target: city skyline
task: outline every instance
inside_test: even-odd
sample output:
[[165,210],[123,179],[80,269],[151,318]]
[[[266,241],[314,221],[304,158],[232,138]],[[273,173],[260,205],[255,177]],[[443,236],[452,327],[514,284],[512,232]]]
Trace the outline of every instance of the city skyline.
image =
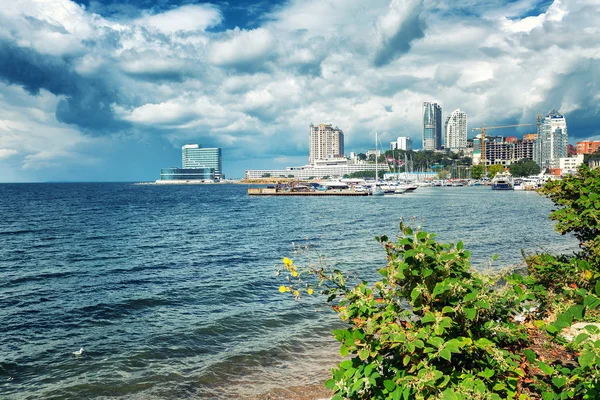
[[[401,136],[411,137],[414,149],[421,148],[422,102],[435,102],[447,110],[464,109],[471,126],[535,123],[536,116],[557,108],[569,121],[569,140],[573,144],[584,139],[600,140],[600,129],[597,124],[600,101],[595,76],[600,69],[595,29],[600,19],[598,2],[534,1],[469,2],[376,0],[368,4],[351,0],[251,2],[247,1],[191,3],[183,0],[166,0],[162,2],[102,0],[65,0],[43,1],[25,0],[4,4],[0,15],[0,182],[154,180],[158,168],[179,163],[176,149],[185,143],[200,142],[206,147],[221,148],[226,160],[223,173],[229,177],[242,177],[245,169],[274,168],[305,164],[309,148],[305,130],[310,121],[337,125],[345,132],[345,152],[371,149],[375,131],[387,142]],[[519,136],[533,130],[523,128],[502,133]]]

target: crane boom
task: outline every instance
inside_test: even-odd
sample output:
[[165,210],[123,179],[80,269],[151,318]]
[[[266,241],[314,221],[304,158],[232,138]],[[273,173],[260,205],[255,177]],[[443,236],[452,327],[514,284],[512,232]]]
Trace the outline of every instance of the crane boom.
[[508,128],[513,127],[530,126],[533,124],[514,124],[510,125],[492,126],[486,126],[483,123],[481,127],[472,128],[472,132],[473,131],[481,130],[481,158],[483,165],[484,171],[484,175],[488,174],[487,173],[487,168],[485,154],[485,133],[487,129]]
[[515,127],[526,126],[530,126],[533,124],[513,124],[513,125],[493,126],[488,126],[482,125],[482,127],[480,127],[472,128],[473,131],[478,130],[490,129],[503,128]]

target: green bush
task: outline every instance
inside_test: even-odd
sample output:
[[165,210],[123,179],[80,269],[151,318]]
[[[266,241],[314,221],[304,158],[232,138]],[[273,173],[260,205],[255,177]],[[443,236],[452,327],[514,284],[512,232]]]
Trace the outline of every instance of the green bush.
[[569,345],[560,333],[577,321],[600,321],[600,285],[597,260],[598,204],[594,192],[600,183],[597,173],[582,169],[579,177],[547,184],[541,191],[564,208],[554,211],[551,217],[558,221],[557,228],[561,233],[572,232],[582,241],[582,252],[573,256],[538,254],[526,258],[529,275],[484,276],[471,269],[468,253],[461,244],[439,244],[433,234],[401,224],[400,234],[394,242],[384,236],[378,239],[387,252],[387,265],[379,270],[382,279],[372,284],[358,280],[354,282],[344,273],[317,265],[297,266],[287,257],[278,273],[286,275],[287,284],[280,287],[280,292],[292,292],[297,299],[320,288],[332,307],[347,324],[346,328],[334,331],[335,337],[340,343],[340,355],[345,358],[334,370],[325,385],[335,393],[333,399],[598,399],[600,395],[600,329],[589,325]]

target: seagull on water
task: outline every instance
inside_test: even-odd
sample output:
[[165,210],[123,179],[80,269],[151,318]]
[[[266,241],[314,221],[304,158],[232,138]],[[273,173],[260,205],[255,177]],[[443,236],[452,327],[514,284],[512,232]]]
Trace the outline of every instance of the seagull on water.
[[76,356],[81,356],[83,354],[84,350],[85,349],[81,348],[77,351],[74,351],[72,354]]

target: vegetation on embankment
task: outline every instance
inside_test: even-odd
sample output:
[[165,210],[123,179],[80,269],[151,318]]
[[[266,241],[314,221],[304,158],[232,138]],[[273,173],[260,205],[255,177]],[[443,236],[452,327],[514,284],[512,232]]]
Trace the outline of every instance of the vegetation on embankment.
[[280,271],[287,281],[279,291],[292,293],[298,298],[320,290],[348,327],[334,331],[342,356],[348,357],[332,370],[332,377],[326,384],[336,399],[600,399],[600,343],[597,326],[588,324],[570,343],[561,334],[576,322],[600,322],[600,172],[581,167],[578,175],[549,183],[539,191],[560,207],[549,216],[557,221],[556,228],[561,234],[572,233],[580,242],[580,251],[571,255],[534,254],[525,258],[527,274],[482,275],[470,268],[470,255],[461,242],[454,244],[438,243],[433,234],[402,224],[400,235],[393,241],[385,236],[377,238],[387,252],[387,265],[380,269],[381,280],[373,283],[353,279],[339,270],[331,270],[319,264],[298,266],[286,257]]

